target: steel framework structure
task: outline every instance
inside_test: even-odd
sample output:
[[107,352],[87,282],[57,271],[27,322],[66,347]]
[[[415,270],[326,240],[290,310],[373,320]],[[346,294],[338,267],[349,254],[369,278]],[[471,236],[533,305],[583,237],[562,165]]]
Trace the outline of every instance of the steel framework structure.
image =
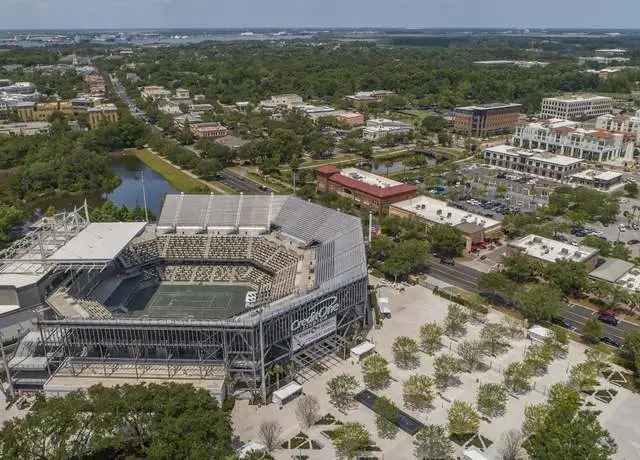
[[271,384],[269,369],[278,364],[294,363],[301,366],[302,360],[293,358],[299,351],[294,348],[291,325],[295,320],[312,314],[317,305],[327,298],[337,298],[341,308],[336,312],[336,329],[305,346],[302,350],[330,337],[336,337],[343,342],[365,321],[368,303],[367,290],[367,279],[363,278],[334,291],[311,297],[303,303],[290,309],[285,309],[272,315],[265,309],[260,309],[252,319],[219,321],[187,321],[136,319],[115,319],[101,320],[79,319],[54,319],[38,318],[37,322],[45,349],[45,354],[50,360],[49,368],[54,369],[71,356],[75,365],[82,366],[83,360],[89,363],[102,362],[106,367],[129,363],[143,370],[146,364],[164,362],[167,366],[168,374],[179,371],[180,366],[200,366],[205,367],[215,364],[223,364],[235,379],[249,383],[265,397],[267,389]]

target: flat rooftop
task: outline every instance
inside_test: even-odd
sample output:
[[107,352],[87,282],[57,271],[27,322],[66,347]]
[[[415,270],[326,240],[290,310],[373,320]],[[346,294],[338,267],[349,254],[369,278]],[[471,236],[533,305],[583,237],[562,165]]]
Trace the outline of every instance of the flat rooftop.
[[548,262],[555,262],[559,260],[568,260],[578,262],[585,262],[597,254],[599,250],[586,246],[577,246],[536,235],[530,234],[520,239],[509,242],[509,246],[519,249],[523,253],[532,257]]
[[562,166],[569,166],[581,163],[584,161],[583,160],[567,156],[554,154],[543,150],[536,149],[532,150],[528,150],[508,145],[497,145],[499,146],[490,147],[485,150],[488,151],[513,156],[525,157],[530,159],[548,163],[551,163]]
[[487,110],[503,108],[521,108],[522,106],[521,104],[513,103],[489,103],[487,104],[483,104],[467,106],[458,107],[454,110]]
[[49,259],[53,261],[68,262],[90,262],[94,261],[101,262],[113,260],[132,240],[144,230],[147,222],[110,222],[108,223],[91,223],[51,255]]
[[475,214],[450,206],[444,201],[437,200],[427,196],[417,196],[417,197],[392,204],[391,206],[407,211],[430,222],[439,223],[457,226],[461,224],[471,224],[480,227],[485,230],[494,228],[500,225],[499,221]]
[[623,174],[619,172],[613,171],[603,171],[588,169],[569,176],[573,178],[591,181],[609,181],[614,180],[620,178]]
[[635,266],[631,263],[617,258],[605,258],[605,262],[600,265],[592,271],[590,272],[589,276],[595,278],[614,283],[616,282],[629,272]]
[[610,100],[610,97],[602,96],[591,94],[571,94],[567,95],[552,97],[547,97],[542,100],[551,100],[565,102],[583,101],[592,100]]
[[401,182],[397,181],[365,171],[355,168],[346,168],[341,170],[340,169],[340,174],[355,180],[374,186],[382,188],[392,187],[404,184]]

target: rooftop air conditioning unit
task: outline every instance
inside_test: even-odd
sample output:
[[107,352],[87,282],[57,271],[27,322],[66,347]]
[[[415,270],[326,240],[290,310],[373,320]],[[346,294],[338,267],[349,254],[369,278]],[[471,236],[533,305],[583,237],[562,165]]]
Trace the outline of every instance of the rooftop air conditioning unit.
[[442,210],[440,209],[439,208],[436,212],[437,215],[442,215]]

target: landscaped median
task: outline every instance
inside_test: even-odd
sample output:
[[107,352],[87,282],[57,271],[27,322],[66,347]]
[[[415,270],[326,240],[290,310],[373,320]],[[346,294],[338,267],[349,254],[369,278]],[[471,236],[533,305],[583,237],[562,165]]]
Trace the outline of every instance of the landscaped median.
[[152,169],[159,174],[176,189],[181,192],[190,193],[199,193],[206,192],[212,189],[217,192],[224,193],[228,191],[216,185],[212,185],[204,181],[191,176],[186,172],[178,168],[149,149],[130,149],[125,152],[134,155]]

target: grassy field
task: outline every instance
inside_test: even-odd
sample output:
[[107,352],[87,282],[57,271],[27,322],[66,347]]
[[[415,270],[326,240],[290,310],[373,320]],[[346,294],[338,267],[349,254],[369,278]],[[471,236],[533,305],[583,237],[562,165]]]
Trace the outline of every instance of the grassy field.
[[126,152],[134,155],[148,166],[164,178],[175,188],[179,191],[187,193],[202,192],[204,188],[209,188],[207,183],[198,179],[195,179],[147,149],[130,149]]

